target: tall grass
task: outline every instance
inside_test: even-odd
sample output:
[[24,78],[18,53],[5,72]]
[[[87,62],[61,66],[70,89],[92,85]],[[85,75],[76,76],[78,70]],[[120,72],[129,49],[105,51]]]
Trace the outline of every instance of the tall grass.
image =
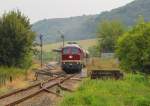
[[114,69],[118,70],[119,68],[119,64],[118,64],[116,59],[115,58],[105,59],[96,57],[92,57],[94,58],[91,58],[89,64],[88,63],[87,68],[89,71],[99,69],[110,70],[114,70]]
[[26,71],[23,69],[16,68],[12,67],[11,68],[5,67],[0,67],[0,85],[5,84],[7,80],[8,81],[12,80],[20,76],[25,74]]
[[26,73],[25,72],[25,69],[23,69],[12,67],[0,67],[0,74],[5,74],[15,76],[22,74]]
[[77,91],[71,94],[70,93],[66,94],[64,98],[60,103],[59,105],[62,106],[150,106],[150,81],[146,79],[145,78],[145,77],[139,74],[135,75],[129,74],[127,74],[123,80],[93,80],[87,79],[83,81],[81,85]]

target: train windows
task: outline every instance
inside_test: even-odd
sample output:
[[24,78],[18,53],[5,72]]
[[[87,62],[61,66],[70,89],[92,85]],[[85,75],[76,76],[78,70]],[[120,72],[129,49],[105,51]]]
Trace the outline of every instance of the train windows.
[[80,53],[80,50],[79,49],[74,47],[69,47],[71,48],[64,48],[63,50],[63,54],[76,54]]
[[64,48],[63,50],[63,54],[69,54],[69,48]]
[[77,48],[72,48],[71,53],[72,54],[78,54],[79,53],[79,49]]

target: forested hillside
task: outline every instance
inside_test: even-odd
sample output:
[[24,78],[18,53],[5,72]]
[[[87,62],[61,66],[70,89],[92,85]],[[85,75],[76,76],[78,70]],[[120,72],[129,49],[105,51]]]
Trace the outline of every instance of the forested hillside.
[[130,3],[125,6],[115,9],[114,9],[109,12],[104,12],[100,14],[96,20],[97,20],[96,23],[99,20],[109,19],[113,19],[117,20],[116,19],[124,22],[124,24],[129,25],[127,26],[132,25],[136,22],[136,21],[139,16],[143,16],[145,19],[145,21],[150,21],[150,5],[149,7],[150,3],[150,0],[134,0],[134,1]]
[[70,40],[78,40],[85,39],[85,37],[88,38],[93,38],[93,35],[95,35],[95,26],[97,26],[93,23],[96,23],[95,20],[97,16],[95,15],[91,16],[82,16],[66,18],[50,19],[45,19],[34,24],[32,28],[35,31],[39,34],[43,34],[45,36],[44,38],[45,42],[56,42],[60,41],[60,31],[63,35],[64,33],[65,39]]
[[64,35],[66,40],[77,40],[84,39],[95,38],[96,36],[96,30],[97,24],[101,21],[105,19],[113,19],[123,21],[123,23],[124,23],[129,26],[134,24],[139,16],[144,16],[145,20],[146,21],[150,21],[150,0],[136,0],[124,6],[110,11],[106,11],[100,14],[87,16],[86,15],[75,17],[66,18],[50,19],[46,19],[39,21],[32,25],[34,26],[31,28],[39,34],[43,34],[44,36],[44,41],[45,43],[56,42],[60,41],[60,33],[57,31],[61,31]]

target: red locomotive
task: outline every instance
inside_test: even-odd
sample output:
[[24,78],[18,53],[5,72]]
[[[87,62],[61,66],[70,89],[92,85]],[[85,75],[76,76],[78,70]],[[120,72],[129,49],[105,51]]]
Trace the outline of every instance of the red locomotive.
[[85,65],[86,65],[88,56],[88,52],[82,48],[76,43],[75,42],[71,42],[69,43],[65,46],[62,48],[61,55],[62,53],[61,59],[62,57],[61,61],[62,59],[61,63],[62,62],[61,66],[63,70],[67,73],[69,73],[80,72]]

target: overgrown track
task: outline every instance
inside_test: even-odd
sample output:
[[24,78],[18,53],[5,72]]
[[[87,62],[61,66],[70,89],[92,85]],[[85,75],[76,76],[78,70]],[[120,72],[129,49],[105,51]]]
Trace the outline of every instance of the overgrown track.
[[63,76],[55,77],[49,80],[42,83],[39,83],[29,87],[13,92],[2,96],[0,96],[0,106],[12,106],[22,103],[20,102],[24,102],[24,101],[33,97],[45,91],[49,93],[56,94],[54,95],[60,96],[60,95],[54,92],[49,91],[48,89],[53,87],[56,86],[61,86],[61,84],[77,75],[78,74],[74,74],[70,75],[66,75],[65,77]]

